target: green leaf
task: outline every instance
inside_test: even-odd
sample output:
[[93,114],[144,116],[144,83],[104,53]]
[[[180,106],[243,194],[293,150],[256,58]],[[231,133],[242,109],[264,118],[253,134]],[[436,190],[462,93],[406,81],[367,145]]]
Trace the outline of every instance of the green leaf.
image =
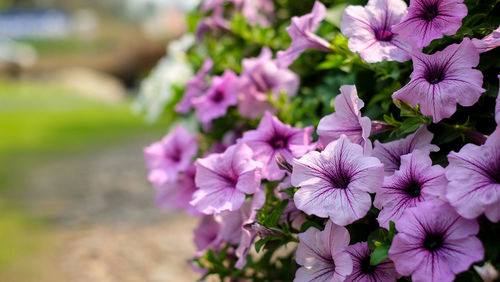
[[261,248],[269,241],[271,240],[271,237],[267,237],[265,238],[260,240],[256,242],[255,242],[254,246],[257,253],[260,252]]
[[390,222],[389,220],[389,237],[391,241],[398,232],[395,227],[395,223],[391,220]]
[[370,264],[372,265],[376,265],[378,264],[383,260],[387,258],[388,258],[388,251],[390,247],[390,245],[379,245],[381,246],[376,247],[374,251],[371,253],[370,258]]
[[271,213],[267,215],[262,223],[262,225],[266,226],[267,227],[274,227],[278,225],[280,218],[288,204],[288,199],[286,199],[278,204],[271,212]]

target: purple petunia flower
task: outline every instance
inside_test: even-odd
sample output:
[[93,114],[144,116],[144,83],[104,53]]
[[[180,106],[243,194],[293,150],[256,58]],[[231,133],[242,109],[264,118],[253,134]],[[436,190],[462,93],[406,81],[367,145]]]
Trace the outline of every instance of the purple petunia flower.
[[347,251],[350,254],[353,261],[353,272],[346,278],[345,282],[362,282],[366,281],[375,282],[385,282],[396,281],[398,274],[395,269],[393,262],[388,259],[382,260],[378,265],[370,265],[370,256],[372,251],[368,247],[367,242],[361,242],[348,246]]
[[329,42],[313,33],[315,32],[320,22],[326,17],[326,8],[321,2],[316,1],[311,12],[311,13],[298,17],[292,17],[290,26],[286,29],[292,39],[292,42],[288,49],[284,51],[279,51],[277,54],[277,63],[280,68],[286,68],[290,65],[305,51],[311,48],[329,51],[331,50]]
[[217,252],[220,248],[222,242],[219,236],[220,227],[219,223],[215,220],[213,215],[204,215],[199,224],[194,230],[194,242],[197,249],[195,256],[198,257],[202,255],[206,251],[209,249],[212,249]]
[[[495,111],[495,120],[497,124],[497,128],[498,127],[500,126],[500,85],[499,87],[499,94],[497,95]],[[497,77],[499,80],[500,83],[500,75],[497,76]]]
[[377,140],[375,141],[375,145],[371,156],[377,157],[384,165],[384,170],[387,175],[391,175],[397,170],[398,170],[401,164],[401,156],[412,152],[417,149],[427,152],[434,152],[439,151],[439,147],[431,144],[434,135],[423,125],[414,133],[409,135],[403,139],[401,139],[386,143],[381,143]]
[[299,234],[299,242],[296,253],[296,262],[301,266],[297,271],[294,281],[344,281],[346,276],[352,272],[353,266],[353,262],[349,254],[346,250],[350,240],[349,234],[346,228],[334,224],[329,220],[324,230],[322,231],[312,227],[305,232]]
[[500,220],[500,131],[497,130],[489,136],[484,145],[479,146],[472,144],[466,144],[458,153],[454,152],[450,152],[448,156],[449,164],[444,171],[449,181],[446,196],[450,203],[457,211],[461,215],[466,218],[475,218],[484,213],[490,221],[497,222]]
[[205,124],[209,123],[214,119],[225,115],[228,107],[236,105],[238,101],[238,78],[235,73],[229,70],[226,70],[222,77],[216,76],[212,77],[212,87],[202,96],[192,99],[192,102],[196,110],[197,115],[201,122]]
[[408,9],[408,13],[404,19],[399,23],[393,26],[392,30],[397,33],[416,48],[420,48],[429,45],[432,40],[440,38],[444,35],[454,35],[462,24],[462,20],[467,14],[467,6],[463,4],[463,0],[412,0]]
[[500,46],[500,27],[499,27],[491,33],[480,40],[481,39],[475,39],[477,38],[472,39],[472,42],[476,48],[479,52],[479,53],[483,53],[491,50],[496,48]]
[[409,154],[401,156],[401,167],[391,176],[385,178],[381,189],[376,195],[374,202],[374,206],[381,210],[377,219],[381,227],[388,229],[390,220],[395,221],[400,217],[404,210],[415,206],[420,202],[438,198],[439,197],[444,197],[447,181],[444,175],[444,170],[441,166],[437,165],[432,166],[432,160],[425,151],[416,150]]
[[329,143],[338,139],[343,134],[347,136],[352,142],[361,145],[365,151],[369,151],[371,148],[371,142],[369,138],[371,130],[371,120],[367,117],[362,117],[360,110],[364,105],[363,101],[358,97],[355,85],[344,85],[340,87],[340,94],[335,99],[335,112],[322,118],[319,123],[317,129],[317,133],[320,138],[320,142],[325,146]]
[[180,126],[177,126],[172,132],[167,135],[160,141],[152,144],[144,149],[144,156],[149,173],[148,180],[156,185],[162,185],[168,182],[172,182],[177,180],[179,172],[183,172],[189,167],[192,158],[196,155],[198,148],[195,137]]
[[479,230],[479,226],[476,220],[462,218],[448,204],[436,201],[426,201],[413,208],[407,209],[396,223],[396,228],[399,232],[393,239],[389,252],[389,258],[393,261],[398,273],[402,275],[412,275],[412,281],[437,281],[441,282],[452,281],[457,273],[467,270],[473,262],[482,261],[484,250],[480,240],[475,236]]
[[259,188],[261,178],[260,169],[261,163],[252,160],[253,151],[245,144],[241,142],[231,146],[223,154],[212,154],[205,158],[198,159],[195,164],[197,169],[195,178],[196,186],[200,188],[194,194],[191,203],[200,211],[207,214],[220,212],[225,210],[234,211],[240,208],[245,200],[245,194],[254,194]]
[[262,27],[269,27],[273,18],[274,12],[274,4],[272,0],[243,0],[242,8],[241,8],[243,16],[245,17],[250,25],[259,25]]
[[175,110],[179,113],[188,113],[192,107],[192,99],[201,96],[209,87],[209,86],[206,80],[206,77],[210,72],[213,66],[213,62],[210,58],[206,58],[201,68],[193,78],[188,81],[186,86],[186,90],[182,99],[175,107]]
[[297,75],[291,71],[285,68],[280,69],[272,59],[272,51],[268,48],[264,46],[258,58],[247,58],[242,61],[243,70],[239,82],[240,95],[241,101],[238,106],[238,110],[242,116],[254,119],[260,116],[267,110],[273,112],[276,110],[269,102],[269,94],[271,94],[273,99],[278,99],[280,93],[284,93],[290,97],[296,94],[299,84],[299,79]]
[[200,215],[200,212],[195,209],[190,203],[193,194],[197,189],[195,182],[195,173],[196,169],[193,163],[180,176],[175,182],[167,182],[161,185],[155,185],[156,195],[156,204],[164,210],[169,211],[173,209],[183,209],[193,215]]
[[418,52],[413,53],[412,57],[414,70],[411,75],[411,81],[401,89],[396,92],[392,95],[393,98],[403,100],[411,104],[416,107],[420,103],[422,113],[425,115],[432,115],[435,123],[443,119],[451,116],[456,110],[456,103],[465,106],[470,106],[474,105],[485,90],[482,88],[483,76],[480,71],[472,68],[478,65],[479,61],[479,54],[469,38],[465,38],[460,44],[454,44],[450,45],[442,51],[429,55]]
[[393,32],[392,26],[400,22],[407,13],[407,6],[405,2],[401,0],[370,0],[366,6],[348,6],[345,10],[342,19],[341,26],[341,30],[344,35],[349,38],[348,45],[349,49],[354,52],[358,52],[363,60],[370,63],[379,62],[385,60],[403,62],[410,59],[408,52],[412,49],[398,34]]
[[374,193],[379,190],[383,182],[383,166],[377,158],[364,156],[362,147],[357,144],[351,143],[346,136],[342,135],[338,140],[331,143],[321,152],[313,151],[308,153],[301,158],[293,160],[293,171],[291,181],[293,186],[300,187],[293,197],[297,208],[308,214],[312,214],[322,217],[329,217],[335,223],[343,226],[351,223],[365,216],[371,206],[371,198],[368,192]]
[[265,191],[265,187],[261,187],[254,195],[252,200],[250,204],[244,205],[241,209],[242,218],[243,220],[241,228],[242,228],[241,236],[238,247],[235,252],[238,259],[235,265],[236,268],[241,269],[245,266],[247,261],[246,258],[252,244],[257,236],[257,233],[249,225],[254,223],[256,220],[258,210],[261,209],[265,202],[266,198]]
[[247,144],[253,150],[253,159],[262,163],[262,177],[272,181],[281,179],[285,175],[285,171],[281,170],[275,160],[276,153],[281,153],[289,163],[294,158],[302,157],[306,153],[314,148],[316,144],[311,144],[312,139],[311,134],[314,127],[307,127],[303,129],[294,128],[281,122],[278,118],[266,112],[257,129],[245,133],[241,141]]

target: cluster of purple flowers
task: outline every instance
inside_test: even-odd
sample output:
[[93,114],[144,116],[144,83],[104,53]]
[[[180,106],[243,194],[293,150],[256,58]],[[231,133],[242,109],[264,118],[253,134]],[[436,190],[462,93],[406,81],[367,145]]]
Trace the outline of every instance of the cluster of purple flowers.
[[[467,144],[458,151],[448,153],[448,166],[433,165],[430,153],[441,149],[432,143],[433,135],[424,124],[405,138],[385,143],[369,140],[373,135],[391,129],[389,125],[369,118],[361,113],[364,103],[359,97],[355,85],[343,85],[334,101],[335,112],[321,118],[316,130],[320,140],[313,142],[313,127],[297,128],[284,123],[276,116],[279,110],[269,101],[283,93],[290,98],[299,90],[299,77],[288,68],[303,52],[312,48],[331,52],[330,43],[314,33],[326,14],[326,7],[317,1],[310,14],[293,18],[287,30],[293,41],[287,50],[277,52],[275,60],[270,48],[264,47],[258,57],[244,59],[240,76],[231,70],[208,79],[213,63],[208,57],[195,77],[188,82],[184,97],[175,110],[180,113],[188,113],[193,107],[199,120],[208,131],[213,120],[226,115],[229,107],[237,107],[240,116],[250,119],[261,119],[257,127],[232,140],[218,152],[200,156],[195,135],[178,126],[162,140],[144,149],[150,179],[157,191],[157,204],[165,208],[182,208],[202,218],[195,232],[196,257],[210,249],[217,251],[228,245],[234,246],[233,253],[238,259],[235,267],[244,268],[251,245],[257,239],[273,231],[257,223],[257,212],[266,203],[266,184],[279,181],[274,193],[290,202],[281,220],[293,219],[300,226],[306,216],[324,218],[327,223],[323,230],[311,227],[298,235],[296,281],[395,281],[402,276],[411,276],[414,281],[452,281],[455,275],[468,269],[473,263],[483,261],[484,247],[476,236],[479,231],[478,217],[484,215],[491,222],[500,222],[500,95],[495,110],[496,130],[481,144]],[[459,0],[411,0],[409,8],[403,0],[369,0],[366,6],[348,6],[343,13],[341,32],[349,39],[348,48],[370,64],[384,60],[402,62],[412,59],[413,67],[409,83],[391,95],[421,109],[422,114],[431,116],[434,124],[456,113],[457,104],[469,107],[476,103],[483,92],[483,74],[475,68],[479,63],[480,54],[500,46],[500,38],[498,30],[482,39],[464,38],[460,44],[452,44],[433,54],[425,54],[421,50],[436,39],[457,33],[468,8]],[[378,226],[387,229],[393,221],[397,232],[392,240],[387,258],[375,265],[370,263],[371,250],[366,241],[351,244],[347,226],[366,217],[371,210],[378,211]],[[211,16],[203,20],[198,30],[226,26],[223,2],[231,2],[233,8],[242,12],[252,24],[268,25],[273,8],[272,1],[235,1],[214,0],[203,2],[203,11],[212,11]],[[291,198],[278,191],[292,186],[298,188]]]

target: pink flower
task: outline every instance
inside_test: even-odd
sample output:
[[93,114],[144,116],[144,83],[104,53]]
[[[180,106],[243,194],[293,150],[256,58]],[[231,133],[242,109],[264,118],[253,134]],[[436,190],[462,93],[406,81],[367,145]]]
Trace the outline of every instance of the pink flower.
[[234,211],[240,208],[245,200],[245,194],[253,194],[258,190],[261,178],[260,171],[260,163],[252,160],[253,151],[244,143],[238,143],[231,146],[222,154],[212,154],[205,158],[198,159],[195,164],[197,169],[195,178],[196,186],[200,188],[194,194],[191,203],[200,211],[207,214],[220,212],[225,210]]
[[210,72],[213,66],[213,62],[210,58],[206,58],[201,68],[197,73],[195,77],[191,78],[187,83],[186,90],[182,99],[175,107],[175,110],[179,113],[188,113],[192,106],[192,99],[200,96],[207,90],[209,86],[206,80],[206,77]]
[[456,110],[456,103],[465,106],[471,106],[476,103],[480,96],[486,90],[481,87],[483,82],[483,76],[480,71],[472,68],[478,65],[479,61],[479,54],[468,38],[464,38],[463,43],[450,45],[442,51],[429,55],[418,52],[415,52],[412,56],[414,70],[411,75],[411,81],[401,89],[396,92],[392,95],[393,98],[403,100],[415,106],[421,104],[421,110],[424,115],[432,115],[435,123],[443,119],[451,116]]
[[203,37],[206,32],[210,32],[218,30],[229,30],[230,26],[229,22],[224,18],[224,2],[231,2],[235,5],[239,5],[240,0],[230,1],[232,0],[210,0],[202,2],[202,10],[204,13],[211,12],[211,16],[204,18],[200,21],[196,30],[196,37],[199,42],[203,41]]
[[222,241],[221,242],[219,235],[220,226],[218,222],[216,222],[213,215],[206,215],[202,217],[200,222],[194,231],[194,242],[197,249],[195,256],[198,257],[200,256],[209,249],[216,251],[220,250],[221,245]]
[[269,0],[243,0],[242,11],[243,16],[245,17],[250,25],[259,25],[262,27],[267,27],[271,25],[271,20],[274,14],[274,5],[273,1]]
[[235,253],[238,258],[238,260],[235,265],[236,268],[241,269],[245,266],[247,261],[246,257],[257,235],[255,231],[249,225],[253,224],[256,220],[258,210],[261,209],[265,202],[266,198],[265,191],[265,187],[261,187],[254,195],[252,200],[250,204],[244,205],[241,210],[242,218],[243,220],[241,228],[242,228],[241,236],[238,247],[235,252]]
[[353,261],[353,272],[347,277],[346,282],[361,282],[365,281],[376,282],[385,282],[396,281],[398,274],[395,269],[393,262],[388,259],[385,259],[376,265],[370,265],[370,256],[372,251],[368,247],[367,242],[361,242],[348,246],[347,251],[350,254]]
[[484,250],[480,240],[475,236],[479,230],[479,224],[474,220],[466,219],[461,217],[447,204],[434,201],[427,201],[420,204],[416,207],[407,209],[396,223],[396,227],[399,233],[394,237],[389,252],[389,258],[393,261],[398,273],[402,275],[412,275],[412,281],[446,282],[454,280],[456,274],[468,269],[472,263],[482,260],[484,254]]
[[240,95],[241,101],[238,106],[238,110],[242,116],[254,119],[260,116],[267,110],[273,112],[277,110],[268,102],[270,93],[275,101],[278,99],[280,93],[284,93],[290,97],[296,94],[299,84],[299,79],[297,75],[291,71],[285,68],[280,69],[272,59],[272,51],[268,48],[264,46],[258,58],[250,58],[244,59],[242,63],[243,67],[243,71],[240,77],[239,83]]
[[449,164],[444,171],[449,181],[446,196],[450,203],[457,211],[461,215],[466,218],[475,218],[484,213],[490,221],[497,222],[500,220],[500,131],[496,130],[493,134],[489,136],[484,145],[479,146],[472,144],[466,144],[458,153],[454,152],[450,152],[448,156]]
[[344,35],[349,38],[348,45],[349,49],[354,52],[358,52],[362,59],[370,63],[379,62],[384,60],[404,62],[410,59],[408,52],[411,48],[398,34],[393,32],[392,26],[400,22],[407,12],[407,7],[405,2],[401,0],[370,0],[366,6],[348,6],[345,10],[342,19],[341,26],[341,30]]
[[441,166],[437,165],[432,166],[432,161],[426,152],[416,150],[409,154],[401,156],[401,167],[391,176],[385,178],[381,189],[376,195],[374,202],[374,206],[381,210],[377,219],[381,227],[388,229],[390,220],[395,221],[400,218],[405,209],[416,206],[418,202],[444,197],[447,181],[444,175],[444,170]]
[[427,152],[435,152],[440,150],[438,146],[430,144],[433,138],[433,134],[423,125],[414,133],[409,135],[403,139],[401,139],[386,143],[380,143],[377,139],[372,153],[372,156],[376,157],[384,164],[384,168],[386,175],[392,175],[397,170],[398,170],[401,164],[401,156],[412,152],[417,149]]
[[463,0],[412,0],[408,9],[408,13],[401,23],[394,25],[392,30],[397,33],[416,48],[420,48],[429,45],[432,40],[440,38],[444,35],[454,35],[462,24],[462,20],[467,14],[467,7],[463,4]]
[[383,166],[377,158],[364,156],[362,147],[349,141],[350,140],[343,134],[338,140],[331,143],[321,152],[313,151],[308,153],[301,158],[293,160],[293,171],[291,181],[293,186],[300,187],[293,197],[297,208],[308,214],[313,214],[324,218],[329,217],[334,223],[344,226],[364,217],[371,207],[371,198],[368,192],[374,193],[379,190],[383,182]]
[[472,40],[473,45],[476,47],[479,53],[483,53],[491,50],[496,48],[500,46],[500,27],[499,27],[491,33],[480,40],[475,38],[473,39]]
[[212,77],[212,87],[202,96],[192,99],[192,103],[196,110],[197,115],[201,122],[205,124],[209,123],[214,119],[225,115],[228,107],[236,105],[238,101],[238,78],[235,73],[229,70],[226,70],[222,77],[216,76]]
[[280,68],[286,68],[290,65],[305,51],[311,48],[330,51],[330,43],[313,33],[317,28],[319,24],[326,16],[326,8],[321,2],[316,1],[311,12],[311,13],[298,17],[292,17],[290,26],[286,29],[292,39],[292,42],[288,49],[284,51],[279,51],[277,54],[277,63]]
[[311,144],[312,139],[311,134],[314,128],[308,127],[301,129],[292,127],[283,123],[276,117],[266,112],[257,129],[245,133],[241,141],[247,144],[253,151],[253,159],[262,163],[262,177],[272,181],[282,179],[285,174],[285,172],[279,168],[276,162],[275,157],[277,153],[281,153],[289,163],[294,158],[302,157],[306,153],[314,148],[316,144]]
[[296,262],[301,266],[297,271],[294,281],[344,281],[347,275],[351,274],[353,267],[353,263],[349,253],[346,252],[346,248],[349,244],[350,238],[349,234],[346,228],[334,224],[329,220],[324,230],[322,231],[312,227],[305,232],[298,235],[300,241],[296,253]]
[[[500,86],[499,89],[499,94],[497,95],[495,111],[495,120],[498,126],[499,124],[500,126]],[[500,82],[500,75],[497,76]]]
[[335,112],[322,118],[318,124],[317,133],[320,138],[320,142],[324,145],[336,140],[343,134],[347,136],[352,142],[361,145],[365,151],[371,150],[371,142],[369,138],[371,130],[371,120],[367,117],[362,117],[360,111],[364,104],[358,97],[355,85],[344,85],[340,87],[340,94],[335,99]]
[[160,141],[152,144],[144,149],[144,156],[146,161],[146,165],[149,170],[148,180],[156,185],[162,185],[168,182],[172,182],[177,180],[179,172],[183,172],[189,167],[192,158],[196,155],[198,148],[195,137],[180,126],[177,126],[172,132],[167,135]]
[[193,193],[197,190],[195,183],[195,165],[190,165],[185,172],[181,174],[178,180],[174,182],[167,182],[161,185],[155,185],[156,195],[156,204],[164,210],[169,211],[173,209],[183,209],[193,215],[200,215],[200,212],[195,209],[189,202],[191,201]]

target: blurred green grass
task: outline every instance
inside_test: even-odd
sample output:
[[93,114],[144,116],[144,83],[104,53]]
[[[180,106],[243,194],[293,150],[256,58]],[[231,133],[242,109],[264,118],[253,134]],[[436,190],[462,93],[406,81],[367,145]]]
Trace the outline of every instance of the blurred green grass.
[[146,125],[141,117],[135,115],[131,112],[129,100],[113,103],[93,100],[73,90],[55,85],[48,85],[44,83],[9,81],[0,81],[0,281],[10,281],[2,276],[2,272],[12,275],[35,276],[40,273],[35,270],[26,271],[26,266],[32,261],[46,253],[50,245],[49,227],[41,218],[22,207],[22,200],[9,196],[21,189],[29,189],[23,183],[28,171],[47,160],[68,154],[84,154],[98,147],[111,146],[126,139],[146,135],[158,138],[167,131],[169,117],[167,116],[153,125]]

